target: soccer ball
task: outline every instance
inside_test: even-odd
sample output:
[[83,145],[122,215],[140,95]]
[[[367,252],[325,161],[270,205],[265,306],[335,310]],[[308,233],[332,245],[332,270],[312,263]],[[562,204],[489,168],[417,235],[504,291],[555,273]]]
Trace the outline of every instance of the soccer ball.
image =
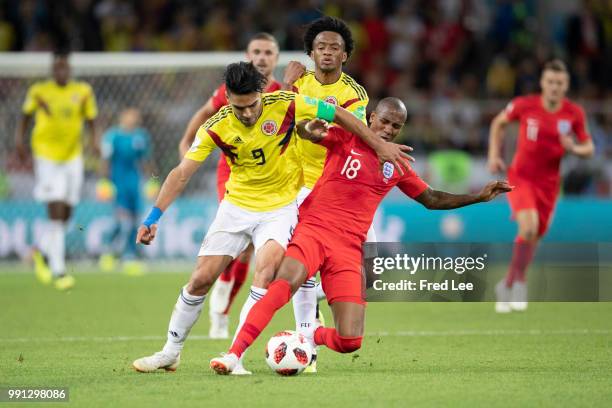
[[106,202],[110,201],[114,199],[116,193],[114,184],[109,180],[104,178],[99,180],[96,184],[96,199],[102,202]]
[[155,201],[156,198],[160,190],[160,183],[157,179],[152,177],[146,182],[144,186],[144,190],[146,198],[150,201]]
[[307,340],[300,334],[288,330],[277,333],[268,341],[266,349],[266,361],[269,367],[279,375],[288,376],[296,375],[300,373],[310,364],[313,351],[311,346]]

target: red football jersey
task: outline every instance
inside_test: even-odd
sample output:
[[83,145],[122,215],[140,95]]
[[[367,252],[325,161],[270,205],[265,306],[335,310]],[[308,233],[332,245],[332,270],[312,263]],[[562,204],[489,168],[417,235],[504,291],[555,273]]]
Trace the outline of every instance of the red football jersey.
[[311,193],[299,208],[299,223],[314,224],[340,233],[358,237],[363,241],[372,222],[377,207],[387,193],[396,185],[409,197],[414,198],[421,194],[428,186],[411,168],[401,177],[392,164],[387,161],[381,169],[377,155],[369,146],[358,137],[338,127],[333,127],[328,130],[328,135],[319,143],[328,149],[323,173]]
[[[226,96],[226,88],[225,84],[221,84],[215,91],[212,96],[212,103],[216,112],[224,106],[228,104]],[[269,93],[277,91],[282,88],[282,84],[276,81],[272,81],[264,91],[265,93]]]
[[560,162],[565,152],[560,141],[560,134],[574,135],[580,143],[590,139],[586,126],[585,114],[581,107],[567,99],[563,100],[560,109],[553,113],[545,110],[540,94],[515,98],[507,107],[505,111],[509,120],[520,120],[520,128],[516,153],[509,170],[513,172],[518,176],[534,182],[546,184],[558,184],[560,177]]

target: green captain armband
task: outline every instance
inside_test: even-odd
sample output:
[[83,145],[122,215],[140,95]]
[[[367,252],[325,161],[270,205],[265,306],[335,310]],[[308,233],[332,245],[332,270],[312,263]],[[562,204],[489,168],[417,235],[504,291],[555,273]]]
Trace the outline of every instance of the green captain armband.
[[318,119],[319,118],[331,123],[334,119],[336,111],[336,106],[332,104],[325,102],[321,100],[317,100],[317,111],[316,115]]

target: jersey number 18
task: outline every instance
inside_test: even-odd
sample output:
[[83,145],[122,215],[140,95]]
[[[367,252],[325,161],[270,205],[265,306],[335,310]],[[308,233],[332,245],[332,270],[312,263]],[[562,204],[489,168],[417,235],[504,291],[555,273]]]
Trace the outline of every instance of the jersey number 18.
[[357,175],[358,170],[361,168],[361,164],[359,160],[357,158],[353,159],[352,156],[348,156],[346,161],[341,172],[341,175],[345,175],[349,179],[354,179]]

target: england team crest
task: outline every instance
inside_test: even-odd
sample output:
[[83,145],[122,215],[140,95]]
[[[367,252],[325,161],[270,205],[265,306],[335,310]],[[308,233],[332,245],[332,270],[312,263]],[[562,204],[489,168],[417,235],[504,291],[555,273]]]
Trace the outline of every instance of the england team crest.
[[329,96],[325,97],[324,101],[328,103],[336,106],[338,105],[338,101],[337,101],[336,97],[332,96]]
[[385,162],[383,165],[383,170],[382,170],[385,181],[385,182],[392,178],[392,177],[394,173],[394,166],[393,164],[389,162]]
[[262,131],[265,135],[270,136],[274,135],[277,131],[277,123],[272,120],[267,120],[262,123],[261,128]]
[[570,132],[571,128],[571,124],[569,120],[559,120],[557,124],[557,128],[560,135],[568,135]]

